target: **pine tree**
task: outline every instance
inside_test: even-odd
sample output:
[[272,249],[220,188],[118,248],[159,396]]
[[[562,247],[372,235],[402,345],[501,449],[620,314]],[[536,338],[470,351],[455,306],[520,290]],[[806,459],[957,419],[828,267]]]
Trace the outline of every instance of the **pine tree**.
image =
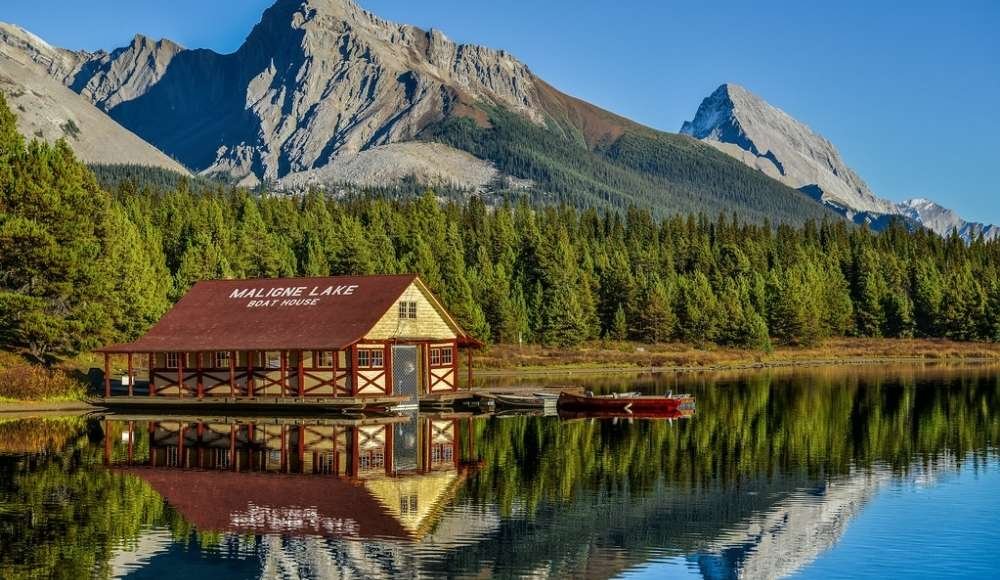
[[639,340],[651,343],[658,343],[666,341],[675,333],[677,321],[673,306],[673,295],[670,286],[657,278],[648,279],[641,293],[641,300],[635,313],[630,318],[634,324],[631,334]]
[[0,184],[0,342],[5,349],[23,352],[39,360],[49,361],[96,346],[112,337],[118,305],[112,291],[114,265],[108,262],[110,197],[100,190],[92,173],[77,160],[67,144],[61,140],[53,146],[35,141],[25,147],[16,134],[15,118],[0,100],[0,175],[5,179]]
[[696,271],[692,277],[681,277],[677,295],[676,307],[677,319],[677,334],[683,340],[699,344],[715,340],[719,322],[718,302],[706,275],[700,271]]
[[885,322],[885,315],[882,304],[885,291],[885,286],[878,268],[878,261],[872,249],[866,247],[861,249],[856,253],[854,265],[854,283],[855,325],[857,334],[861,336],[876,337],[880,336]]
[[940,329],[940,310],[943,297],[943,284],[940,272],[935,265],[926,258],[918,258],[912,270],[911,276],[912,280],[914,309],[914,316],[917,333],[921,336],[937,336]]
[[622,341],[627,338],[628,330],[628,326],[624,309],[620,304],[615,313],[611,324],[607,333],[607,338],[618,341]]

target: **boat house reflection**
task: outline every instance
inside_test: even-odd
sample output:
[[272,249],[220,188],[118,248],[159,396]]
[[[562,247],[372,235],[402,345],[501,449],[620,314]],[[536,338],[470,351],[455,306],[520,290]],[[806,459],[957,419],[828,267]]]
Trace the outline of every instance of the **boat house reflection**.
[[435,515],[465,477],[469,467],[462,462],[460,418],[448,415],[413,415],[362,419],[269,419],[249,421],[230,419],[197,420],[182,418],[162,420],[141,417],[104,420],[105,464],[117,471],[133,475],[145,481],[200,531],[418,539],[432,527]]

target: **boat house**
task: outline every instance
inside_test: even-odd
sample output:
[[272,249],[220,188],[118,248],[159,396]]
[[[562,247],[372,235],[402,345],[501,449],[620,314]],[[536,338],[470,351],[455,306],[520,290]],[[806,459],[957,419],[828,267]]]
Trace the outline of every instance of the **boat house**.
[[[151,330],[134,342],[105,347],[105,399],[160,397],[219,400],[236,403],[268,398],[365,404],[396,404],[421,397],[446,394],[457,390],[459,349],[481,346],[450,315],[417,275],[394,275],[244,280],[199,281]],[[111,356],[127,355],[127,374],[122,377],[122,388],[112,391]],[[148,370],[148,385],[136,385],[136,366],[144,363]]]

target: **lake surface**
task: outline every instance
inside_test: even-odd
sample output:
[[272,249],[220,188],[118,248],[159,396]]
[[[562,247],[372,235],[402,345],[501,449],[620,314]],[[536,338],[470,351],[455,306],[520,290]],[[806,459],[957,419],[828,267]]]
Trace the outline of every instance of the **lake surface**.
[[372,418],[106,416],[0,420],[0,577],[264,578],[491,577],[769,578],[996,577],[1000,572],[1000,466],[996,446],[1000,431],[1000,372],[994,367],[901,367],[758,371],[753,373],[509,380],[552,386],[582,384],[596,391],[690,392],[697,398],[694,415],[665,420],[568,419],[557,416],[476,416],[442,413]]

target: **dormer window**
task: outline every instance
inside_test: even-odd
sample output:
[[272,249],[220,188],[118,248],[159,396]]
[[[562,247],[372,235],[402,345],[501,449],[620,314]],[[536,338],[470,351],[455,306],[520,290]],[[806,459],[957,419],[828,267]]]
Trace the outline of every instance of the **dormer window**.
[[399,319],[417,319],[417,302],[413,301],[401,301],[399,304]]

